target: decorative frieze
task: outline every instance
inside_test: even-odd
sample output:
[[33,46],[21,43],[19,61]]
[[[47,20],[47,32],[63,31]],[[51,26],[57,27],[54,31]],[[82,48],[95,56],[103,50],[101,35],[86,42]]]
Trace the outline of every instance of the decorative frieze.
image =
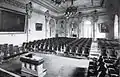
[[2,2],[8,4],[18,7],[24,9],[26,8],[26,4],[20,2],[15,0],[0,0],[0,4]]

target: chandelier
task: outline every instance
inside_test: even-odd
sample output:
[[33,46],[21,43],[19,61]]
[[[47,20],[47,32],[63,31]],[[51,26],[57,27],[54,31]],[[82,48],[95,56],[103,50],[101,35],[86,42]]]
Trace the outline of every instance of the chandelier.
[[68,0],[50,0],[56,4],[60,5],[61,4],[66,2]]
[[67,8],[65,14],[66,17],[74,16],[75,15],[77,11],[77,7],[73,6],[71,6]]
[[68,17],[74,16],[77,12],[77,8],[79,7],[74,6],[73,3],[74,0],[71,0],[71,6],[66,9],[65,13],[65,17],[70,18]]
[[66,16],[64,17],[70,18],[68,17],[74,16],[77,12],[77,7],[73,5],[73,2],[76,0],[50,0],[55,3],[54,4],[58,5],[62,5],[62,3],[65,3],[70,1],[71,3],[71,4],[66,10],[64,15]]

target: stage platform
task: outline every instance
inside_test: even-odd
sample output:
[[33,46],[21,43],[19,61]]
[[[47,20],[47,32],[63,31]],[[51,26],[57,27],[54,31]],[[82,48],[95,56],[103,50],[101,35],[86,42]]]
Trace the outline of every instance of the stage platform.
[[[65,57],[59,56],[52,54],[47,54],[37,53],[33,53],[38,56],[43,57],[44,61],[43,67],[46,69],[47,69],[46,74],[44,77],[87,77],[87,73],[89,65],[89,60],[87,59],[78,59]],[[18,57],[8,62],[4,63],[1,65],[0,64],[0,68],[1,68],[8,71],[8,72],[15,73],[13,74],[18,75],[18,77],[24,76],[29,77],[35,77],[33,76],[28,74],[20,71],[21,70],[21,66],[20,57]]]

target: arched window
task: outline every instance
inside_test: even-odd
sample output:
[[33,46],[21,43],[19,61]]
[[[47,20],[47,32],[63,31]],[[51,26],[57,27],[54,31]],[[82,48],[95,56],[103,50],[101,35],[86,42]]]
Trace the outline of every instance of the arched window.
[[92,26],[91,21],[87,20],[85,20],[84,23],[84,38],[92,38],[92,34],[93,30],[92,32]]
[[55,37],[55,23],[54,19],[50,19],[49,24],[49,31],[50,33],[49,32],[50,37]]
[[118,39],[118,15],[115,15],[114,26],[114,38],[117,39]]

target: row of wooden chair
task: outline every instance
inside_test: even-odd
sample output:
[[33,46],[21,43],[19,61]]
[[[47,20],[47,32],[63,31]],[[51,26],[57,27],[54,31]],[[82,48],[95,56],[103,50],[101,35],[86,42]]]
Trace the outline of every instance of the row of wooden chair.
[[39,40],[35,40],[31,42],[31,41],[27,43],[24,42],[22,46],[22,48],[26,49],[30,51],[34,51],[47,52],[60,53],[69,54],[81,56],[82,55],[87,56],[89,55],[89,51],[91,46],[92,40],[92,38],[80,38],[82,39],[74,38],[60,37],[56,38],[51,38]]
[[17,45],[13,46],[13,44],[0,44],[0,54],[1,58],[0,56],[1,60],[7,60],[13,58],[22,54],[27,53],[24,51],[20,50],[19,46]]
[[90,60],[88,72],[88,77],[119,77],[119,70],[117,65],[119,64],[119,60],[117,58],[117,50],[120,50],[120,46],[118,41],[116,40],[112,40],[100,38],[97,39],[98,45],[98,49],[100,50],[101,54],[101,55],[98,60],[97,58],[92,60],[91,62]]
[[94,60],[89,63],[88,76],[89,77],[119,77],[119,70],[116,65],[117,61],[117,59],[113,57],[100,56],[98,60]]
[[112,40],[102,39],[98,39],[98,46],[101,51],[101,55],[104,56],[111,56],[115,57],[117,55],[117,51],[120,50],[120,46],[119,42],[115,41],[117,40]]
[[80,56],[86,56],[86,58],[89,54],[92,41],[92,39],[90,38],[82,38],[77,40],[73,43],[75,44],[69,43],[66,47],[66,53],[74,54]]
[[39,40],[36,40],[32,42],[31,41],[27,43],[24,42],[22,46],[24,48],[30,51],[50,51],[51,52],[55,51],[59,50],[57,51],[62,51],[62,47],[63,49],[65,45],[70,42],[76,39],[74,38],[68,38],[64,37],[61,37],[57,38],[51,38]]

